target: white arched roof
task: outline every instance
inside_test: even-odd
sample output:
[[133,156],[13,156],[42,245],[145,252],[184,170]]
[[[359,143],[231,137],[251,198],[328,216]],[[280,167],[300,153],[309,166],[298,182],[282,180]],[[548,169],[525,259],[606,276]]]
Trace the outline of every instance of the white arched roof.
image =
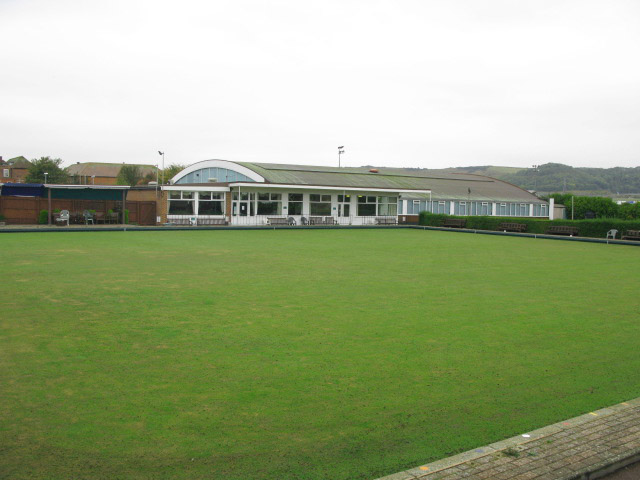
[[202,169],[211,168],[222,168],[237,172],[251,179],[256,182],[260,182],[265,183],[265,178],[246,167],[230,161],[222,160],[205,160],[203,161],[197,162],[189,166],[174,176],[169,182],[173,184],[191,173]]

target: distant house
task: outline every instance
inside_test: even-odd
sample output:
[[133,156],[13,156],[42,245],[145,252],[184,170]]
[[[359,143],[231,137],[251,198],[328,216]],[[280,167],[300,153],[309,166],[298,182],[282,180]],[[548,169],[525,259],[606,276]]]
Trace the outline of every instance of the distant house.
[[31,164],[32,163],[23,156],[19,156],[5,161],[0,156],[0,170],[1,174],[0,179],[0,183],[25,183],[25,179],[28,174],[28,170]]
[[[89,185],[93,184],[98,185],[117,185],[117,178],[121,168],[126,165],[132,165],[123,163],[103,163],[89,162],[81,163],[79,162],[66,168],[71,178],[71,182],[75,184]],[[152,165],[139,165],[143,177],[148,174],[152,174],[155,180],[156,171],[156,167]]]

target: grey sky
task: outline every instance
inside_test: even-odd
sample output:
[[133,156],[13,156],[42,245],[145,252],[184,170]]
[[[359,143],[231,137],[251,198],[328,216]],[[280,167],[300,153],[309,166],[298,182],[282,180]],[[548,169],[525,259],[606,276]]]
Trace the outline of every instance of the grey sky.
[[373,1],[369,0],[164,2],[131,0],[110,2],[0,0],[0,154],[5,157],[50,155],[62,158],[66,165],[80,161],[158,163],[157,149],[166,151],[166,162],[186,164],[213,157],[232,160],[337,165],[337,145],[345,145],[345,165],[411,166],[432,168],[489,164],[527,167],[534,163],[559,162],[577,166],[640,166],[640,2],[633,0],[505,1]]

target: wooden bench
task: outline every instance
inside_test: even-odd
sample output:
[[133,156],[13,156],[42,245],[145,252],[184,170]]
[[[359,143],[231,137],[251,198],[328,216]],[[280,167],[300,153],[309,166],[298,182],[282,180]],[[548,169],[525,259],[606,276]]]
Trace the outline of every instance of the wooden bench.
[[381,225],[394,225],[398,224],[397,217],[376,217],[375,220],[376,224]]
[[640,230],[627,230],[625,234],[622,238],[624,240],[631,240],[640,241]]
[[288,218],[284,217],[267,217],[267,220],[270,225],[287,225],[290,223],[289,222]]
[[516,232],[521,233],[526,232],[527,228],[526,224],[513,223],[509,222],[505,222],[501,223],[498,229],[499,231],[510,232]]
[[466,225],[466,219],[453,218],[448,218],[446,219],[445,219],[442,226],[444,227],[451,228],[464,228]]
[[181,218],[177,219],[174,219],[168,220],[168,223],[175,225],[189,225],[191,224],[189,218]]
[[578,227],[559,225],[552,225],[546,230],[546,234],[556,235],[560,235],[577,236],[579,232]]
[[200,225],[227,225],[228,223],[226,219],[222,218],[199,218],[196,222]]
[[333,216],[328,216],[326,217],[309,217],[309,224],[312,225],[334,225],[337,223]]

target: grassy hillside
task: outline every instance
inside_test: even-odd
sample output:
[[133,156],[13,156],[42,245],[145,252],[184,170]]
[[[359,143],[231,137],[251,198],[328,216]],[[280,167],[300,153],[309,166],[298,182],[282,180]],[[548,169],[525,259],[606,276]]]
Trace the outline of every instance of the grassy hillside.
[[534,189],[538,191],[547,193],[564,191],[590,195],[620,195],[636,193],[640,193],[640,167],[630,168],[619,167],[611,168],[595,168],[573,167],[566,165],[554,163],[549,163],[540,166],[537,172],[530,168],[499,167],[491,166],[461,167],[448,169],[444,171],[457,172],[465,172],[485,175],[507,181],[526,189]]

